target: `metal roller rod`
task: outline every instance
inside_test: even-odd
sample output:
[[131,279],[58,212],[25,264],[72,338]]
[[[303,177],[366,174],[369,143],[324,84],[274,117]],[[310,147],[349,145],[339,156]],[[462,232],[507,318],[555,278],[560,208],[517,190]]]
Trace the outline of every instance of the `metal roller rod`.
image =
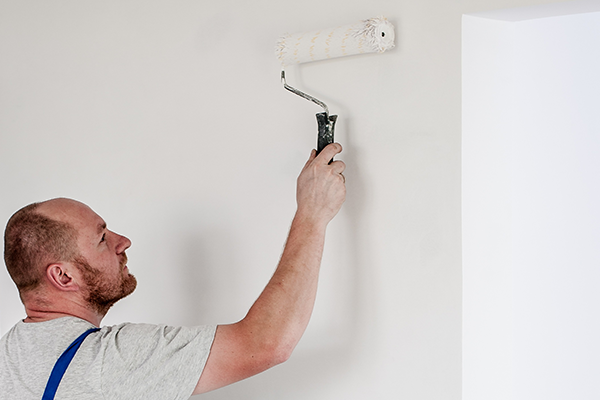
[[281,72],[281,80],[283,84],[285,89],[305,99],[313,102],[323,108],[326,114],[329,115],[329,110],[327,105],[323,102],[319,100],[314,97],[307,94],[287,84],[285,77],[285,72],[283,69]]

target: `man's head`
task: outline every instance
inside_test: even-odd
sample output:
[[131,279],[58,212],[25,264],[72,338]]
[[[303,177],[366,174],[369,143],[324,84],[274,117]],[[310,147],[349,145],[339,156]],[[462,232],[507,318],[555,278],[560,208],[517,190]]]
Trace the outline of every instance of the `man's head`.
[[22,298],[32,295],[42,298],[52,292],[59,294],[70,292],[78,292],[93,310],[103,315],[115,302],[133,292],[136,286],[136,279],[127,271],[125,250],[132,244],[128,239],[107,229],[106,222],[85,204],[73,200],[60,198],[27,206],[15,213],[8,222],[5,233],[5,260],[8,271],[18,288]]

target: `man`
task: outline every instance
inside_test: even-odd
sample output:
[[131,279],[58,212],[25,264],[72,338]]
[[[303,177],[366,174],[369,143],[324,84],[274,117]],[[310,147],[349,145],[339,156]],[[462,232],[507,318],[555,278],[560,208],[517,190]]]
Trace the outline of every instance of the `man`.
[[[297,208],[283,254],[275,273],[244,319],[231,325],[192,327],[172,327],[129,323],[101,328],[84,339],[58,386],[55,399],[186,399],[191,395],[213,390],[254,375],[287,360],[308,324],[314,301],[326,227],[339,210],[345,198],[344,162],[330,160],[342,150],[340,144],[330,144],[317,157],[314,149],[297,180]],[[134,291],[137,280],[129,273],[125,251],[131,244],[129,239],[109,230],[104,220],[84,204],[68,199],[55,199],[25,207],[12,216],[5,231],[5,263],[18,288],[28,317],[16,324],[0,341],[0,399],[40,399],[53,366],[66,348],[86,330],[100,326],[102,319],[113,304]]]

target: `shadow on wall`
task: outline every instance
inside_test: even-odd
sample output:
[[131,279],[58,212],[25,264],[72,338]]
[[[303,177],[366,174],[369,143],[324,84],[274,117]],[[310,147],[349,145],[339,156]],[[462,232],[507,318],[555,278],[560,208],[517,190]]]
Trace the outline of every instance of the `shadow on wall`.
[[232,236],[221,227],[209,226],[201,232],[187,233],[183,240],[182,264],[184,268],[181,275],[180,287],[182,292],[183,304],[182,315],[188,325],[200,325],[220,321],[235,322],[224,319],[230,315],[234,315],[237,308],[235,302],[239,297],[232,295],[229,290],[240,286],[235,283],[237,277],[234,272],[239,264],[236,259],[236,252],[231,250],[231,244],[235,242]]
[[[330,248],[326,251],[336,251],[335,260],[343,265],[337,272],[346,276],[334,276],[334,280],[344,282],[341,295],[345,297],[339,304],[344,305],[341,309],[333,311],[343,327],[344,334],[340,338],[326,337],[326,345],[316,347],[304,346],[301,342],[289,361],[264,373],[233,385],[202,395],[202,398],[218,400],[236,398],[254,399],[307,398],[316,391],[326,393],[329,385],[347,377],[357,365],[359,357],[373,348],[373,342],[369,339],[376,323],[377,314],[372,310],[374,304],[373,271],[369,266],[372,262],[368,242],[368,232],[365,225],[365,211],[367,204],[368,189],[360,168],[362,159],[359,151],[353,146],[348,121],[343,121],[348,131],[344,137],[344,152],[340,158],[346,162],[347,188],[348,193],[346,201],[335,222],[341,228],[334,233],[343,235],[339,249]],[[190,267],[190,274],[184,284],[195,304],[208,304],[207,298],[218,294],[210,292],[231,285],[228,268],[217,269],[234,261],[231,252],[222,251],[227,245],[229,239],[224,232],[209,236],[198,237],[188,244],[190,265],[206,262],[210,269],[201,271]],[[336,293],[323,293],[319,299],[336,297]],[[200,309],[201,313],[210,313],[208,309]],[[323,305],[318,298],[316,308]],[[321,284],[320,293],[325,288]],[[199,287],[195,282],[201,282]]]

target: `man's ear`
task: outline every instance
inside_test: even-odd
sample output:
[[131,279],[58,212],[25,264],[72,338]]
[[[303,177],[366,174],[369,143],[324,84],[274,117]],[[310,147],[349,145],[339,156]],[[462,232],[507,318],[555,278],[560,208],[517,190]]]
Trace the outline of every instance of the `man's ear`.
[[57,289],[63,291],[75,291],[79,290],[79,286],[70,271],[72,270],[67,264],[59,263],[55,263],[47,267],[46,271],[46,275],[51,285]]

